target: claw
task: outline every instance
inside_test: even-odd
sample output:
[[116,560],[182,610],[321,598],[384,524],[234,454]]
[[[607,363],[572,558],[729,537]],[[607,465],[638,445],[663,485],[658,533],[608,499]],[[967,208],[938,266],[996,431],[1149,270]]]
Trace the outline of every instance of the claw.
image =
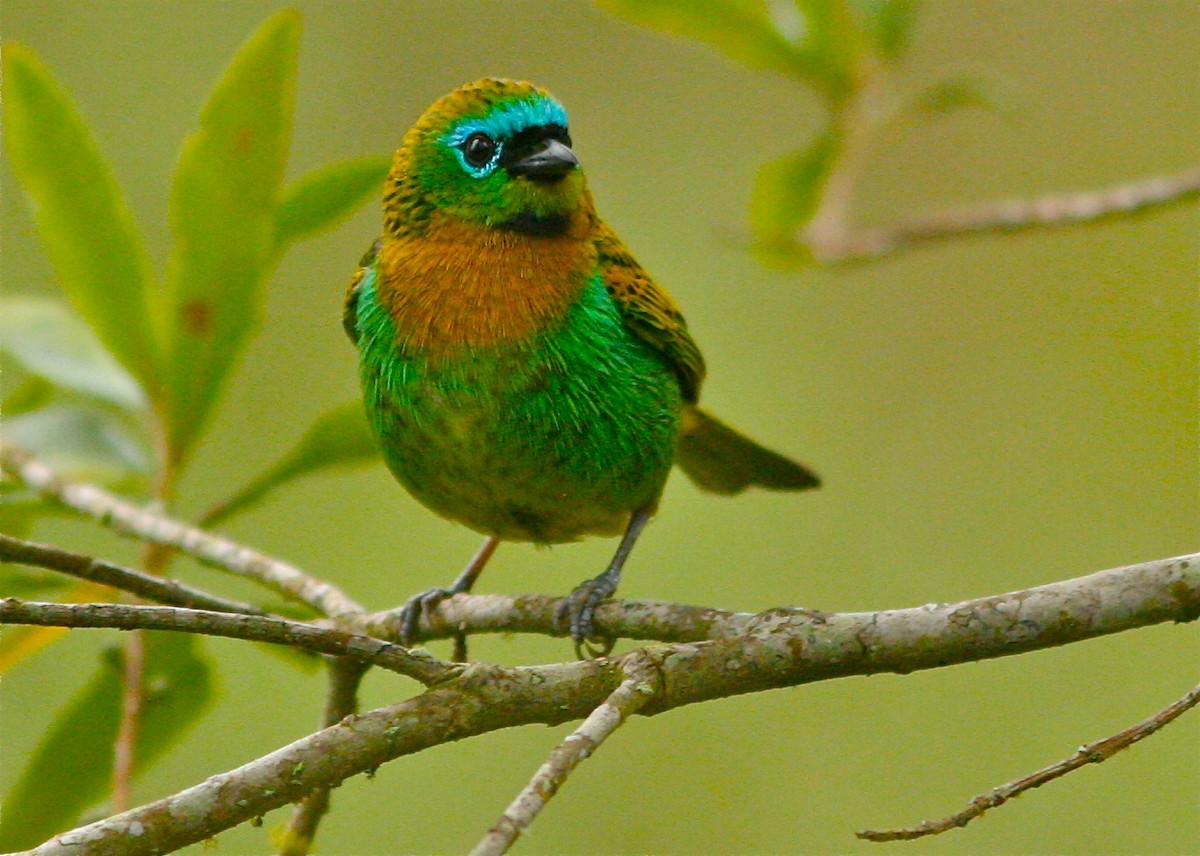
[[[556,619],[559,626],[568,631],[573,639],[577,657],[585,659],[608,655],[614,647],[617,640],[605,637],[596,637],[594,633],[594,619],[596,607],[605,599],[612,595],[616,588],[616,584],[607,573],[596,578],[585,581],[567,596],[557,610]],[[594,647],[589,643],[589,639],[601,639],[601,647]]]
[[[488,536],[466,567],[449,588],[434,587],[412,597],[400,608],[400,643],[406,647],[417,641],[419,625],[422,614],[430,610],[443,600],[458,593],[469,592],[498,545],[499,541],[495,536]],[[464,633],[458,632],[454,634],[453,658],[457,662],[465,662],[467,658],[466,639]]]
[[445,599],[457,593],[452,590],[435,586],[408,599],[400,610],[400,643],[406,647],[410,647],[418,638],[419,623],[422,615]]
[[[560,628],[568,630],[573,640],[577,658],[584,659],[606,656],[615,646],[616,638],[598,637],[594,636],[594,614],[599,603],[613,594],[618,586],[623,565],[639,535],[650,518],[652,507],[646,506],[636,510],[632,515],[616,554],[606,570],[594,579],[586,580],[574,589],[563,601],[556,613],[556,622]],[[600,639],[601,647],[593,647],[588,640]]]

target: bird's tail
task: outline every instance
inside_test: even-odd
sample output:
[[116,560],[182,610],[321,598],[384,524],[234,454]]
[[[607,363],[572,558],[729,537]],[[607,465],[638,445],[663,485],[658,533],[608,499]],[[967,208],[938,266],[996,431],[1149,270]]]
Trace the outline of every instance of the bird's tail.
[[703,490],[724,495],[735,495],[751,485],[774,490],[803,490],[818,487],[821,481],[813,472],[801,465],[756,443],[697,407],[687,406],[684,411],[676,461],[690,479]]

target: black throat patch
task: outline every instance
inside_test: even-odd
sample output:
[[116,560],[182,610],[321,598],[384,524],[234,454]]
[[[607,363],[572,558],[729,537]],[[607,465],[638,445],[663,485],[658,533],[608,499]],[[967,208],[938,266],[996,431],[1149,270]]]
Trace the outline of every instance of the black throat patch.
[[534,212],[530,211],[521,213],[502,224],[502,227],[519,233],[541,237],[553,237],[565,234],[571,220],[564,214],[540,215]]

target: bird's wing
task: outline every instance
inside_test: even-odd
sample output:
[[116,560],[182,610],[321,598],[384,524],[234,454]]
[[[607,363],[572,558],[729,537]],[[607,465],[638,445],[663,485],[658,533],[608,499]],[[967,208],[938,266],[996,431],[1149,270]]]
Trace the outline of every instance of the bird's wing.
[[376,240],[361,259],[357,268],[348,286],[343,306],[343,328],[353,343],[357,344],[358,340],[357,321],[357,305],[362,282],[365,275],[374,264],[380,245],[380,241]]
[[596,222],[596,242],[600,272],[608,292],[618,307],[627,327],[662,356],[679,380],[684,401],[695,404],[705,373],[705,364],[699,349],[687,331],[686,323],[675,300],[652,279],[636,261],[613,231],[601,221]]

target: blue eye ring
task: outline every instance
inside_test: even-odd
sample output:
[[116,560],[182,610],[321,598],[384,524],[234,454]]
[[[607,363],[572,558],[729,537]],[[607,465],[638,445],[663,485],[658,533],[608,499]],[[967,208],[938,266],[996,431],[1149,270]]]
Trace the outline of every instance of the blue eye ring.
[[477,169],[482,169],[488,166],[498,152],[499,145],[493,138],[482,132],[474,132],[460,146],[464,158],[469,165]]
[[475,130],[460,141],[453,144],[454,151],[463,169],[475,178],[481,178],[493,172],[499,162],[503,148],[502,143],[483,131]]

